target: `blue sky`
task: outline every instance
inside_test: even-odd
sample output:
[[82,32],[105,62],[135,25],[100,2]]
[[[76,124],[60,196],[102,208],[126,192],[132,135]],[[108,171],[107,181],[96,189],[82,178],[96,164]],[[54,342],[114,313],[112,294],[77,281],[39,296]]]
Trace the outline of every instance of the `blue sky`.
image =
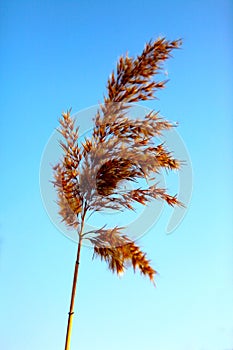
[[182,50],[176,51],[166,65],[170,79],[166,89],[158,93],[159,100],[148,102],[147,107],[158,109],[170,120],[179,121],[178,131],[191,157],[194,180],[192,199],[184,220],[172,234],[166,235],[166,227],[172,210],[165,208],[158,222],[139,242],[160,274],[156,278],[156,288],[141,276],[129,270],[123,277],[119,278],[109,272],[105,264],[97,260],[92,261],[92,249],[84,248],[82,252],[71,349],[90,350],[143,349],[152,350],[231,350],[233,346],[233,292],[232,269],[233,264],[232,175],[232,93],[233,5],[231,1],[117,1],[2,1],[0,6],[1,92],[1,165],[0,270],[0,347],[5,350],[19,350],[64,349],[64,344],[76,248],[74,243],[64,237],[50,221],[42,203],[39,184],[40,162],[45,145],[56,127],[61,112],[71,107],[76,112],[97,104],[103,97],[107,79],[119,56],[127,51],[132,55],[140,53],[146,41],[162,36],[171,39],[183,38]]

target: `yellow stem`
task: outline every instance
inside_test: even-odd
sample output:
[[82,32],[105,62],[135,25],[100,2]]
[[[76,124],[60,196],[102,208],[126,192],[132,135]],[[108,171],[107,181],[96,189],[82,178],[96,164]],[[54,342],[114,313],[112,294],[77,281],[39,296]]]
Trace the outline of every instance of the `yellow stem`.
[[76,290],[78,276],[79,266],[80,256],[82,241],[82,232],[84,224],[84,219],[86,212],[86,207],[84,210],[79,236],[79,240],[78,244],[77,255],[75,265],[73,281],[71,298],[69,314],[68,320],[66,337],[65,350],[70,350],[71,335],[74,312],[74,306]]

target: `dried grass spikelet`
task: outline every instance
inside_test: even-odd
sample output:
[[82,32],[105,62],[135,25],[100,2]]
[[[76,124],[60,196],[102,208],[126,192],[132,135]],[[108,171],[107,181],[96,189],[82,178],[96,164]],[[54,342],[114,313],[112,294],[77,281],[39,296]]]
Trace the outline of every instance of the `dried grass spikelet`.
[[137,176],[141,176],[141,171],[137,168],[136,164],[129,159],[117,158],[113,158],[104,163],[100,168],[97,173],[96,178],[96,185],[98,193],[103,196],[107,196],[111,194],[117,187],[118,181],[127,180],[133,180]]
[[62,113],[62,117],[59,121],[61,126],[58,130],[65,139],[66,143],[60,141],[60,144],[63,150],[63,158],[60,163],[59,163],[53,167],[54,173],[54,179],[53,183],[56,188],[58,195],[58,200],[57,202],[60,208],[59,214],[61,215],[62,219],[67,225],[69,227],[77,228],[79,223],[78,217],[82,210],[83,199],[79,191],[78,176],[79,172],[78,167],[82,157],[80,150],[77,145],[78,137],[78,128],[75,129],[74,125],[75,121],[70,117],[70,110],[66,113]]
[[122,274],[124,271],[128,262],[133,266],[134,272],[138,268],[143,275],[148,276],[151,281],[154,281],[154,276],[157,272],[150,266],[150,261],[146,259],[146,254],[142,252],[138,246],[133,242],[127,243],[127,240],[124,245],[120,247],[102,247],[94,246],[94,253],[96,256],[100,256],[101,260],[104,259],[108,264],[109,268],[112,272],[116,272],[118,274]]
[[101,260],[105,260],[108,264],[110,270],[118,274],[122,274],[128,265],[132,265],[134,271],[138,268],[142,275],[148,276],[151,281],[154,281],[154,276],[157,272],[150,266],[150,261],[146,258],[146,254],[142,252],[140,248],[131,240],[126,236],[121,234],[122,228],[116,227],[112,229],[101,229],[94,231],[95,235],[94,237],[90,239],[94,246],[94,256],[99,256]]
[[[153,199],[162,199],[172,206],[181,204],[176,197],[169,194],[157,184],[144,189],[139,188],[134,190],[120,189],[119,184],[123,181],[136,181],[141,178],[151,179],[154,174],[164,169],[173,171],[180,168],[181,162],[174,157],[164,144],[155,144],[155,137],[176,126],[160,117],[158,112],[153,111],[149,113],[142,119],[129,119],[128,112],[132,103],[155,98],[154,93],[158,90],[164,88],[166,81],[156,81],[152,79],[162,70],[163,62],[169,58],[173,49],[178,49],[182,40],[168,41],[164,38],[153,41],[147,43],[141,55],[135,57],[120,57],[115,73],[113,71],[107,83],[107,95],[95,115],[93,133],[90,138],[86,138],[82,144],[78,146],[78,128],[75,128],[75,122],[70,115],[70,111],[61,115],[59,131],[65,140],[60,142],[64,153],[63,158],[54,168],[54,185],[58,193],[59,213],[68,226],[78,228],[80,217],[87,212],[91,213],[109,208],[119,210],[129,209],[134,210],[134,203],[137,202],[145,205]],[[121,234],[121,228],[107,229],[103,228],[94,232],[84,233],[94,246],[94,254],[108,262],[110,270],[121,273],[129,263],[136,269],[137,268],[152,280],[156,272],[151,266],[145,255],[136,244],[126,236]]]

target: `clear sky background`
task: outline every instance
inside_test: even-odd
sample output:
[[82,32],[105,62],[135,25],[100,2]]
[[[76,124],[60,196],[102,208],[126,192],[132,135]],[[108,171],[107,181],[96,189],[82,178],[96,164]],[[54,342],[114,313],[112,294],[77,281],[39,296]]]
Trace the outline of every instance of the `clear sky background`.
[[232,164],[233,154],[232,129],[233,1],[184,1],[180,0],[110,1],[10,1],[2,0],[0,4],[1,96],[1,188],[0,247],[0,349],[5,350],[63,350],[64,345],[76,249],[76,245],[59,232],[51,222],[42,204],[39,183],[40,160],[47,141],[55,128],[61,112],[71,107],[75,113],[101,101],[109,74],[115,66],[118,57],[128,51],[131,56],[140,53],[146,41],[162,36],[172,39],[183,38],[182,50],[173,52],[174,57],[166,63],[170,81],[166,89],[158,93],[159,100],[147,103],[149,107],[157,109],[170,120],[179,121],[178,132],[183,139],[191,158],[194,178],[192,199],[185,217],[175,232],[168,236],[165,231],[171,210],[164,210],[159,221],[139,242],[160,274],[156,278],[156,289],[149,281],[129,270],[123,277],[119,278],[108,271],[106,265],[98,260],[92,261],[92,250],[85,247],[82,252],[71,350],[132,350],[233,350],[233,279]]

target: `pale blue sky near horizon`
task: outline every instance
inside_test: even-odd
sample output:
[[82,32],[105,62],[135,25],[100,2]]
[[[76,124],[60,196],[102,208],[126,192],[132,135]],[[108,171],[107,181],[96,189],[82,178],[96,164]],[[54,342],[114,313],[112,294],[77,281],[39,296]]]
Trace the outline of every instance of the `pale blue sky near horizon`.
[[45,145],[56,127],[61,112],[71,107],[74,113],[100,103],[106,90],[107,79],[121,54],[139,55],[147,41],[164,35],[169,40],[183,38],[182,50],[173,51],[173,57],[166,62],[169,81],[165,89],[158,93],[158,100],[146,102],[145,106],[158,110],[170,120],[179,122],[178,132],[190,154],[193,172],[193,195],[186,215],[176,230],[168,236],[165,231],[171,210],[166,207],[155,226],[139,241],[158,273],[155,287],[138,273],[129,270],[120,278],[108,271],[106,264],[97,260],[92,261],[92,251],[89,247],[82,250],[71,349],[88,350],[144,349],[149,350],[233,350],[233,219],[233,166],[232,118],[233,72],[233,2],[228,0],[184,1],[97,1],[53,0],[47,1],[1,0],[0,10],[1,146],[1,191],[2,197],[0,223],[0,348],[4,350],[63,350],[64,345],[76,249],[75,244],[61,234],[51,222],[43,206],[39,183],[40,162]]

